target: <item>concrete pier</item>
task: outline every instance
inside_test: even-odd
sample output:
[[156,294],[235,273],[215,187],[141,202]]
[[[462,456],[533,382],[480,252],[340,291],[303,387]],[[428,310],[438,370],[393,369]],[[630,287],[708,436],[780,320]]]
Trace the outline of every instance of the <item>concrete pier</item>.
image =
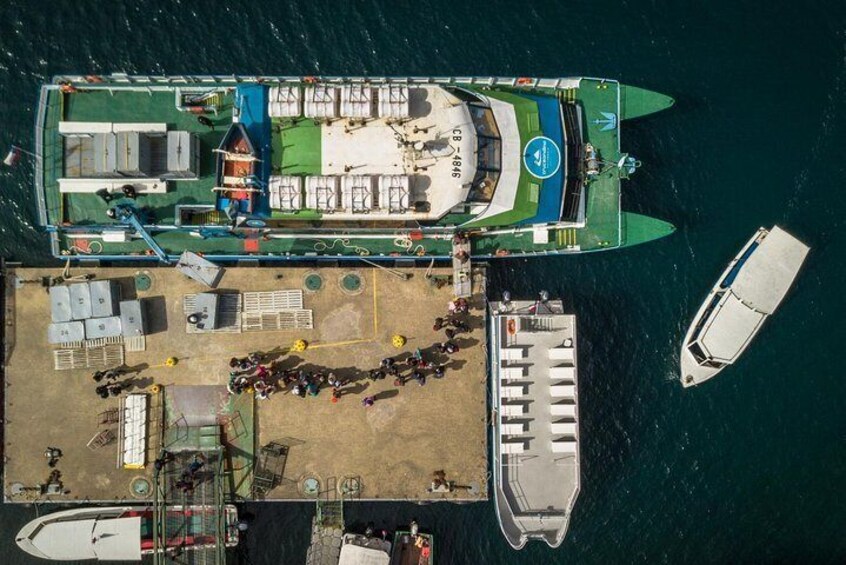
[[[453,296],[451,284],[437,288],[425,275],[427,269],[407,269],[408,281],[364,265],[360,268],[233,268],[227,270],[216,291],[228,293],[304,289],[304,307],[313,313],[313,329],[200,334],[187,332],[183,302],[186,295],[209,290],[173,269],[73,268],[70,275],[94,274],[95,278],[118,280],[124,298],[144,298],[149,321],[145,351],[124,350],[125,365],[138,370],[131,392],[149,392],[150,405],[147,467],[133,470],[118,467],[116,442],[93,450],[85,446],[102,427],[98,414],[118,406],[117,398],[101,399],[94,393],[93,368],[54,370],[54,346],[47,344],[47,327],[51,321],[49,296],[41,278],[59,276],[60,269],[12,269],[8,271],[6,332],[9,354],[6,361],[4,497],[11,502],[146,501],[129,488],[135,478],[152,478],[152,462],[162,447],[162,402],[167,403],[169,386],[226,385],[229,379],[228,359],[261,350],[280,368],[330,372],[351,381],[337,404],[326,387],[315,397],[298,398],[286,390],[254,402],[251,416],[240,424],[251,427],[255,444],[236,455],[248,459],[270,441],[288,446],[281,484],[264,495],[265,499],[300,500],[324,496],[329,485],[357,485],[355,493],[342,493],[346,498],[408,500],[482,500],[487,498],[487,436],[484,304],[476,287],[468,320],[473,331],[455,337],[461,350],[451,356],[437,353],[434,346],[447,338],[432,329],[433,318],[444,315]],[[412,381],[397,387],[391,378],[371,382],[366,376],[385,357],[404,359],[419,348],[425,359],[447,364],[443,379],[434,379],[429,370],[425,387]],[[13,495],[12,484],[30,487],[44,482],[51,472],[43,452],[48,445],[64,452],[54,469],[60,471],[64,494],[44,496],[28,490]],[[429,492],[433,472],[440,470],[458,487],[449,492]],[[305,352],[293,353],[290,346],[299,338],[309,343]],[[135,283],[137,274],[147,275],[152,283],[147,291]],[[365,409],[361,402],[366,395],[376,397],[374,405]],[[406,344],[395,349],[392,336],[404,335]],[[321,280],[318,291],[305,290],[315,282],[314,274]],[[434,275],[449,276],[451,269],[433,269]],[[167,358],[178,358],[176,366],[167,366]],[[484,271],[474,270],[477,286]],[[164,388],[164,392],[154,392],[153,384]]]

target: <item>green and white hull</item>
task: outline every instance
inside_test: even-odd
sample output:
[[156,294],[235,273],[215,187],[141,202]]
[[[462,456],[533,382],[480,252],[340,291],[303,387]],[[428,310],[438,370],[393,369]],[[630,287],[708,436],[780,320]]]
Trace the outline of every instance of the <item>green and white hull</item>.
[[456,232],[468,237],[472,258],[507,257],[588,252],[629,246],[669,235],[675,228],[666,222],[621,210],[621,183],[640,163],[620,150],[621,122],[656,112],[674,104],[668,96],[606,80],[583,78],[554,79],[453,77],[443,78],[172,76],[59,76],[41,89],[36,128],[36,188],[40,222],[51,235],[55,256],[79,258],[173,260],[187,249],[213,260],[331,258],[347,256],[449,258]]

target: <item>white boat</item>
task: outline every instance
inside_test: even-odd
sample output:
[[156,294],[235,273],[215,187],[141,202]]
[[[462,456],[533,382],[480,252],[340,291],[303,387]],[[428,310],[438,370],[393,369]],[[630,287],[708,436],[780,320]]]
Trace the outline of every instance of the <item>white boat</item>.
[[759,228],[728,266],[701,306],[688,330],[681,347],[681,380],[684,387],[697,385],[713,377],[727,366],[733,364],[747,348],[766,320],[778,307],[794,281],[810,248],[779,227],[775,226],[770,230]]
[[238,519],[236,506],[226,505],[222,517],[214,506],[168,506],[163,530],[166,538],[159,545],[155,542],[153,533],[154,509],[142,507],[96,507],[67,510],[44,515],[29,522],[17,533],[16,542],[21,549],[31,555],[44,559],[63,561],[97,560],[104,561],[140,561],[142,556],[164,551],[184,551],[217,547],[218,541],[214,532],[221,531],[224,539],[219,542],[228,548],[238,544]]
[[514,549],[522,549],[530,539],[541,540],[554,549],[563,542],[580,488],[580,467],[576,346],[576,317],[564,313],[561,301],[536,301],[492,302],[490,321],[491,374],[495,408],[493,454],[494,492],[498,519],[505,538]]
[[391,550],[392,546],[391,542],[381,538],[352,533],[345,533],[343,536],[338,561],[338,565],[389,565],[391,558]]

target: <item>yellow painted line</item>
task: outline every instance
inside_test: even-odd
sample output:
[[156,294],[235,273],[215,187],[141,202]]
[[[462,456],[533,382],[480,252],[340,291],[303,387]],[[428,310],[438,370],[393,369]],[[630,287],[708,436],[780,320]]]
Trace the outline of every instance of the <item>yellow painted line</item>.
[[326,343],[311,345],[308,346],[307,350],[311,349],[315,349],[325,347],[330,347],[351,345],[365,343],[373,342],[375,340],[371,338],[362,339],[339,342]]
[[378,317],[377,294],[377,286],[376,282],[378,273],[377,274],[374,269],[373,274],[373,312],[374,334],[374,340],[378,334]]

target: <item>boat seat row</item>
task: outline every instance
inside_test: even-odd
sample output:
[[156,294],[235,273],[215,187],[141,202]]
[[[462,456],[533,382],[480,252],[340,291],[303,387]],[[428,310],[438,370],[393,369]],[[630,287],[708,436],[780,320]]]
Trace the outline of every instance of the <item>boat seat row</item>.
[[502,404],[499,411],[501,416],[509,417],[518,416],[522,416],[525,412],[527,407],[523,404]]
[[376,87],[363,84],[346,84],[342,85],[316,84],[302,88],[297,85],[286,85],[269,88],[268,113],[269,117],[286,117],[291,118],[303,115],[308,118],[321,119],[332,119],[340,117],[355,119],[368,119],[376,116],[388,119],[401,119],[410,117],[409,89],[407,85],[397,84],[387,84]]
[[576,399],[576,389],[575,385],[554,385],[550,387],[550,392],[552,397],[557,398]]
[[503,360],[520,360],[526,357],[526,347],[504,347],[500,349],[500,358]]
[[367,213],[377,210],[384,213],[398,214],[408,212],[410,205],[409,177],[405,175],[346,175],[342,176],[326,175],[317,175],[304,177],[305,191],[303,191],[303,177],[294,175],[270,176],[268,188],[271,209],[294,211],[307,208],[329,213],[341,210],[351,213]]
[[575,454],[577,451],[577,443],[574,438],[572,439],[566,439],[556,440],[551,442],[552,452],[554,453],[558,453]]
[[526,368],[522,366],[518,367],[511,366],[501,368],[500,375],[500,379],[523,379],[526,375]]
[[575,404],[550,404],[550,412],[552,416],[561,417],[570,417],[575,418],[577,415],[577,409]]
[[553,434],[572,435],[577,435],[577,422],[552,422],[551,425],[551,431]]
[[524,385],[520,384],[503,384],[500,388],[500,394],[503,399],[514,398],[518,398],[523,397],[525,393]]
[[525,442],[522,441],[518,442],[507,442],[503,441],[501,445],[502,449],[501,450],[502,454],[522,454],[525,450]]
[[518,435],[522,434],[526,432],[526,424],[521,422],[522,423],[501,423],[501,433],[504,435]]
[[550,368],[549,373],[550,378],[557,379],[562,379],[575,380],[576,374],[574,366],[556,366]]
[[557,347],[555,348],[550,348],[548,351],[549,359],[553,360],[570,361],[574,361],[574,348],[570,347]]

